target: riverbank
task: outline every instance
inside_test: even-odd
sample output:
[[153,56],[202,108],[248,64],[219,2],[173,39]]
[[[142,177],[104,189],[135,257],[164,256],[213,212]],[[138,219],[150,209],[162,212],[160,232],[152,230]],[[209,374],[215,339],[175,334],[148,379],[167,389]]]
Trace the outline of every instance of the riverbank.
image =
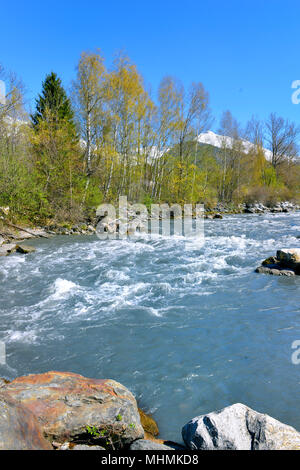
[[137,450],[187,451],[192,450],[300,450],[300,433],[290,426],[284,424],[265,414],[259,413],[242,404],[238,403],[227,407],[222,410],[195,417],[183,426],[182,431],[183,444],[155,439],[158,429],[155,422],[138,408],[136,399],[128,389],[119,383],[112,380],[87,378],[77,374],[51,371],[45,373],[20,377],[10,382],[0,380],[0,450],[96,450],[100,451]]
[[[19,244],[28,240],[36,238],[48,238],[55,235],[92,235],[96,233],[97,224],[101,221],[101,217],[95,217],[92,221],[90,220],[85,223],[73,224],[68,222],[64,223],[53,223],[47,226],[29,227],[12,223],[8,218],[8,213],[0,217],[0,256],[8,255],[16,251],[26,253]],[[271,213],[276,214],[293,212],[300,209],[298,204],[287,201],[278,203],[272,206],[266,206],[260,203],[232,205],[233,204],[218,204],[217,206],[204,208],[204,219],[222,219],[223,216],[237,214],[264,214]],[[140,214],[136,215],[130,204],[127,211],[127,216],[129,223],[129,232],[131,228],[130,224],[138,217],[141,228],[148,220],[151,220],[150,216],[146,217]],[[110,232],[118,231],[118,220],[109,219],[105,224],[104,230]],[[169,216],[174,217],[172,209]]]

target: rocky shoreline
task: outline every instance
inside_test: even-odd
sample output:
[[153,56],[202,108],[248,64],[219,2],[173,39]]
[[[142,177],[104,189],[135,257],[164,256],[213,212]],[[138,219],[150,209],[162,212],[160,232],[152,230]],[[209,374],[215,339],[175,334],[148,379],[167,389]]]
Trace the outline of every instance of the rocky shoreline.
[[[35,251],[34,247],[26,246],[26,241],[36,238],[49,238],[56,235],[94,235],[99,222],[104,221],[101,223],[103,232],[118,233],[119,219],[111,219],[102,217],[98,217],[85,223],[73,224],[68,223],[60,224],[52,224],[48,226],[31,228],[18,226],[13,224],[7,220],[8,212],[4,216],[0,216],[0,223],[5,227],[0,233],[0,256],[6,256],[12,253],[17,252],[25,254],[30,253]],[[223,215],[243,214],[287,213],[300,210],[300,205],[290,202],[283,202],[270,206],[266,206],[260,203],[232,205],[233,204],[222,204],[220,203],[213,207],[205,207],[204,214],[204,219],[223,219]],[[149,215],[141,214],[137,214],[129,204],[127,211],[127,218],[128,222],[126,226],[129,234],[135,231],[138,220],[139,231],[143,231],[147,223],[151,219]],[[170,217],[177,217],[171,210]]]
[[255,411],[245,405],[238,403],[227,407],[222,410],[195,417],[182,427],[183,444],[157,439],[158,429],[154,420],[139,409],[135,398],[128,389],[116,381],[107,379],[90,379],[74,373],[52,371],[44,373],[19,377],[10,382],[0,379],[0,450],[96,450],[100,451],[141,450],[187,451],[200,450],[300,450],[300,433],[290,426],[284,424],[267,415]]

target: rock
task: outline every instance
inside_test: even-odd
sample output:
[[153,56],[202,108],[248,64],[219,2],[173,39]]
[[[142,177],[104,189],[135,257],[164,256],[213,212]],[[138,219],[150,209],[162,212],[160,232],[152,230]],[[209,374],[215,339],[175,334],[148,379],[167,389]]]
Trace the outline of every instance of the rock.
[[77,374],[65,372],[48,372],[43,374],[31,375],[17,378],[3,388],[7,395],[18,400],[35,414],[41,424],[45,437],[58,442],[72,441],[87,444],[103,443],[111,448],[120,448],[144,437],[144,433],[141,423],[135,398],[124,386],[112,380],[89,379]]
[[218,214],[214,214],[213,219],[223,219],[223,216],[221,214],[217,213]]
[[138,409],[142,426],[146,434],[150,435],[154,437],[158,435],[159,434],[159,430],[156,421],[149,415],[144,412],[140,409]]
[[52,446],[44,437],[40,426],[34,414],[15,400],[7,396],[1,389],[0,398],[0,450],[52,450]]
[[105,451],[106,449],[104,447],[98,446],[97,445],[91,446],[80,444],[79,445],[75,445],[71,450],[88,450],[101,451]]
[[262,266],[266,266],[279,264],[278,263],[278,259],[272,256],[268,258],[262,262]]
[[281,269],[283,268],[279,265],[269,265],[268,267],[266,266],[262,266],[258,267],[255,271],[256,273],[273,275],[282,276],[295,276],[295,272],[293,270],[287,269]]
[[69,442],[64,443],[63,445],[59,445],[59,444],[54,442],[54,443],[51,444],[59,450],[99,450],[103,451],[107,450],[103,447],[95,445],[91,446],[84,444],[75,444],[75,445]]
[[5,241],[5,240],[1,235],[0,238],[0,247]]
[[297,274],[299,273],[300,275],[300,249],[294,248],[296,249],[282,249],[277,251],[277,255],[276,256],[279,261],[280,265],[291,268],[295,270]]
[[0,256],[6,256],[16,251],[16,246],[18,245],[14,244],[7,243],[0,246]]
[[35,252],[36,250],[35,248],[27,245],[17,245],[16,247],[16,251],[19,253],[26,254]]
[[238,403],[218,411],[196,417],[184,426],[182,433],[183,439],[188,448],[192,450],[300,450],[300,433],[290,426],[284,424],[265,414],[261,414],[242,404]]
[[151,440],[139,439],[131,444],[130,449],[131,450],[170,450],[174,450],[173,448],[163,444],[160,444]]

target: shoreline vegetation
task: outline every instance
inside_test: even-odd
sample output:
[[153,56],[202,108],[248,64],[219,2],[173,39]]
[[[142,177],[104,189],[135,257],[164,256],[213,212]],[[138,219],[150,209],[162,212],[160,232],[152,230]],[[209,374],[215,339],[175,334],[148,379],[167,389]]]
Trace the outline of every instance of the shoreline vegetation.
[[128,389],[114,380],[87,378],[71,372],[50,372],[19,377],[10,382],[0,378],[0,411],[6,411],[0,414],[0,449],[23,450],[95,450],[102,451],[143,450],[182,451],[205,450],[300,450],[300,433],[293,428],[267,415],[253,410],[245,405],[237,403],[218,411],[198,416],[190,420],[182,429],[182,443],[177,443],[158,438],[159,430],[153,418],[140,410],[134,397]]
[[[31,115],[27,111],[25,87],[20,79],[0,66],[0,78],[7,84],[7,93],[0,105],[0,207],[9,207],[12,218],[16,223],[44,226],[67,223],[72,225],[81,224],[94,217],[96,208],[103,203],[116,204],[120,196],[126,195],[130,203],[143,203],[148,207],[154,203],[181,204],[201,204],[213,208],[219,204],[236,207],[242,204],[250,205],[254,203],[271,207],[282,201],[297,203],[300,199],[300,171],[298,143],[300,128],[274,113],[264,122],[253,116],[243,128],[229,111],[225,111],[217,128],[209,105],[209,93],[201,82],[195,82],[187,90],[176,77],[167,76],[162,79],[156,93],[150,92],[135,64],[123,54],[118,55],[110,69],[106,68],[104,58],[97,52],[82,52],[78,61],[73,81],[67,92],[58,76],[53,71],[46,76]],[[208,134],[219,142],[200,138]],[[214,124],[218,134],[209,131]]]

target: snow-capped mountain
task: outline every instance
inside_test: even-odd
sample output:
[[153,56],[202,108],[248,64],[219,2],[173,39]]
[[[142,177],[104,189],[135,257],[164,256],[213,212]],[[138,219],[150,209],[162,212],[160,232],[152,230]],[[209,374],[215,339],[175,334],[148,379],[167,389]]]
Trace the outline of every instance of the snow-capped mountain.
[[[224,136],[216,134],[212,131],[208,131],[205,133],[201,133],[198,137],[198,143],[205,144],[213,146],[217,148],[221,148],[225,145],[230,148],[231,148],[234,142],[234,139],[228,136]],[[246,140],[241,139],[243,146],[244,151],[247,153],[253,148],[254,148],[254,144]],[[272,158],[272,152],[269,150],[263,148],[265,155],[266,159],[270,161]]]

